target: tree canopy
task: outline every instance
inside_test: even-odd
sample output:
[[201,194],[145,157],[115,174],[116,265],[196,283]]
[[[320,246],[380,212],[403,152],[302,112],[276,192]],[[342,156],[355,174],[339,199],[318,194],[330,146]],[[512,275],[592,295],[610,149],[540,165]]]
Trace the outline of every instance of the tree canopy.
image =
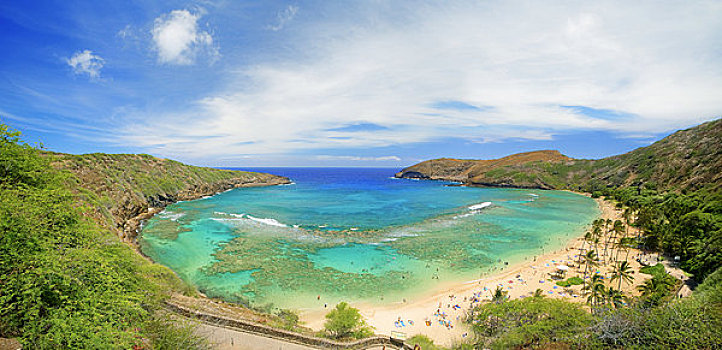
[[359,312],[359,310],[350,306],[345,302],[341,302],[326,315],[325,330],[328,335],[333,338],[363,338],[372,334],[370,327],[368,327]]

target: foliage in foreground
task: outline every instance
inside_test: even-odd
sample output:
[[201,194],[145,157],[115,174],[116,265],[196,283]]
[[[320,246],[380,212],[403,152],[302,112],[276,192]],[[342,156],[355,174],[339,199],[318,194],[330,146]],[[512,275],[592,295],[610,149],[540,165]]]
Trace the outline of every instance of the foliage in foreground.
[[410,345],[414,346],[418,345],[422,350],[443,350],[444,348],[436,345],[431,339],[424,335],[419,334],[409,338],[405,342]]
[[166,348],[173,347],[167,342],[169,334],[188,335],[188,330],[176,328],[169,324],[158,324],[155,313],[166,291],[181,287],[180,281],[166,268],[148,263],[109,233],[102,231],[83,215],[90,209],[78,206],[75,196],[64,186],[69,175],[53,170],[46,158],[40,156],[37,149],[23,143],[18,134],[0,123],[0,337],[18,337],[27,349],[85,348],[100,349],[109,348],[156,347],[155,342],[162,340]]
[[325,316],[326,322],[324,326],[326,335],[332,338],[338,339],[347,338],[354,338],[359,339],[371,336],[373,333],[371,329],[363,319],[358,309],[351,307],[345,302],[341,302]]
[[657,348],[704,349],[719,348],[722,344],[722,296],[722,268],[709,276],[691,297],[672,301],[655,307],[643,302],[637,303],[634,307],[617,309],[607,308],[602,312],[592,315],[583,310],[580,305],[564,301],[544,298],[527,298],[498,303],[489,303],[476,308],[469,319],[476,334],[483,338],[481,345],[495,349],[518,348],[543,348],[553,346],[564,348],[602,348],[606,347],[640,349]]
[[488,345],[495,349],[505,349],[519,347],[531,347],[560,342],[570,344],[577,344],[581,342],[580,335],[593,321],[593,317],[578,304],[569,303],[561,300],[538,297],[519,299],[500,303],[490,303],[477,308],[471,313],[470,322],[475,333],[490,341]]

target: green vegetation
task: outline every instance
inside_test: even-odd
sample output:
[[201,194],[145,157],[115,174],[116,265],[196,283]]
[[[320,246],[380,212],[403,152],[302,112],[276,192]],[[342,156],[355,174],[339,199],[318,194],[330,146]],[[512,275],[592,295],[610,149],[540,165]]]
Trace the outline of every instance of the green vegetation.
[[358,309],[351,307],[345,302],[341,302],[331,311],[325,316],[326,320],[324,327],[326,336],[337,339],[350,338],[360,339],[373,335],[371,328],[367,326]]
[[[150,207],[161,207],[178,200],[188,200],[220,191],[237,184],[282,183],[288,179],[268,174],[189,166],[172,160],[155,158],[149,155],[119,154],[103,154],[99,153],[76,155],[43,152],[42,155],[49,160],[52,166],[61,170],[66,170],[73,175],[66,178],[65,185],[75,193],[79,200],[87,204],[91,210],[88,214],[105,228],[113,230],[122,229],[128,219],[143,213]],[[132,230],[126,234],[134,235]],[[123,232],[115,232],[121,236]]]
[[582,278],[574,276],[566,280],[561,280],[556,282],[556,285],[563,287],[568,287],[574,285],[582,285],[584,282]]
[[412,337],[406,339],[405,343],[415,347],[417,345],[423,350],[444,350],[444,348],[436,345],[431,339],[424,335],[419,334]]
[[563,343],[570,345],[580,344],[584,342],[583,331],[593,323],[593,317],[578,304],[570,303],[555,299],[536,297],[515,300],[499,303],[489,303],[475,309],[471,315],[469,321],[477,334],[485,338],[485,345],[495,349],[501,349],[535,347],[545,344]]
[[[489,303],[476,307],[467,320],[481,339],[477,347],[489,347],[493,349],[522,348],[614,348],[636,349],[657,348],[702,349],[718,348],[722,341],[722,293],[722,268],[709,276],[691,297],[662,303],[657,306],[646,302],[647,298],[643,297],[631,307],[619,308],[600,308],[598,313],[590,314],[582,309],[581,305],[560,300],[537,297],[513,300],[500,303]],[[655,276],[667,276],[661,273]]]
[[653,266],[647,266],[640,268],[640,272],[654,276],[642,285],[638,286],[638,290],[642,293],[641,301],[647,306],[655,306],[672,298],[671,292],[677,287],[678,281],[667,273],[663,265],[659,263]]
[[278,317],[283,323],[281,327],[282,328],[293,331],[296,330],[299,325],[299,315],[292,310],[282,309],[277,314]]
[[77,194],[67,189],[67,184],[77,180],[70,173],[54,170],[48,157],[42,156],[38,150],[22,142],[19,134],[0,124],[0,282],[0,337],[18,337],[25,347],[30,349],[85,348],[99,349],[112,348],[203,348],[204,344],[194,337],[189,328],[175,326],[160,320],[157,311],[168,292],[184,290],[182,282],[167,268],[149,263],[112,235],[85,216],[91,209],[78,203]]
[[666,272],[664,267],[665,266],[660,263],[656,264],[657,265],[644,266],[639,269],[640,272],[654,276],[662,275],[666,274]]
[[722,265],[722,193],[710,193],[704,190],[686,194],[673,192],[661,194],[653,190],[639,190],[632,187],[604,190],[605,195],[632,209],[635,214],[633,225],[640,229],[642,235],[634,238],[634,242],[650,250],[660,250],[670,257],[679,256],[681,267],[694,275],[696,279],[701,280]]

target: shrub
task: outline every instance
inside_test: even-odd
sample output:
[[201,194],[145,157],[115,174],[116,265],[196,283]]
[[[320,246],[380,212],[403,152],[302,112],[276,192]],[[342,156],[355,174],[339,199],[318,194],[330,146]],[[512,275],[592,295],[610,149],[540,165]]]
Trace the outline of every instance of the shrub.
[[565,288],[574,285],[582,285],[584,282],[582,278],[574,276],[566,280],[557,281],[556,284],[557,285]]
[[326,322],[324,326],[326,335],[332,338],[354,338],[359,339],[373,335],[371,328],[367,326],[358,309],[351,307],[345,302],[341,302],[325,316]]
[[568,279],[567,282],[571,285],[582,285],[584,282],[582,278],[576,276]]
[[655,264],[657,265],[649,266],[645,266],[641,268],[640,267],[640,272],[654,276],[666,274],[664,266],[660,263]]
[[555,299],[543,298],[527,298],[514,300],[499,304],[491,303],[480,306],[474,309],[470,319],[472,326],[476,333],[486,337],[489,347],[497,349],[536,347],[546,344],[558,343],[577,344],[583,340],[582,336],[585,332],[586,327],[592,323],[593,316],[584,310],[581,305]]
[[415,347],[418,344],[422,350],[442,350],[443,348],[438,346],[434,344],[433,340],[424,335],[419,334],[407,339],[405,343]]

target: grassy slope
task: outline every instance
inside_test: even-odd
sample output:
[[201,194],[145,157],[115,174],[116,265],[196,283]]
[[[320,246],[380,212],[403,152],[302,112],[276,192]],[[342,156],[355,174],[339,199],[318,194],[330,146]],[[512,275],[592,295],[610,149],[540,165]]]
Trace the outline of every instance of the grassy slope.
[[193,294],[193,290],[184,284],[168,268],[149,262],[116,237],[127,218],[152,206],[163,206],[175,200],[194,198],[237,186],[284,183],[287,179],[271,175],[194,167],[145,155],[115,155],[95,154],[78,156],[43,152],[24,144],[17,133],[0,123],[0,337],[18,337],[27,348],[78,348],[107,349],[132,347],[182,349],[204,348],[203,343],[187,328],[179,328],[158,314],[164,300],[171,294]]
[[121,154],[96,154],[75,155],[52,153],[46,153],[50,158],[54,167],[69,171],[73,174],[68,183],[75,193],[79,194],[81,200],[89,204],[94,210],[93,217],[103,226],[115,231],[122,239],[133,240],[135,226],[129,225],[129,220],[148,211],[152,207],[162,207],[176,201],[194,199],[234,187],[256,185],[270,185],[284,183],[289,179],[273,175],[251,172],[225,170],[202,167],[189,166],[176,161],[157,158],[149,155]]
[[590,192],[596,188],[638,186],[659,190],[675,189],[685,191],[692,191],[704,189],[717,193],[722,185],[722,118],[685,130],[679,131],[651,145],[620,155],[597,160],[573,160],[560,157],[537,157],[539,159],[519,158],[517,162],[509,161],[492,166],[480,166],[478,162],[494,162],[492,161],[463,161],[466,163],[450,163],[448,159],[431,160],[406,168],[402,172],[416,171],[434,178],[444,178],[463,181],[468,183],[497,186],[502,185],[520,187],[585,190]]

